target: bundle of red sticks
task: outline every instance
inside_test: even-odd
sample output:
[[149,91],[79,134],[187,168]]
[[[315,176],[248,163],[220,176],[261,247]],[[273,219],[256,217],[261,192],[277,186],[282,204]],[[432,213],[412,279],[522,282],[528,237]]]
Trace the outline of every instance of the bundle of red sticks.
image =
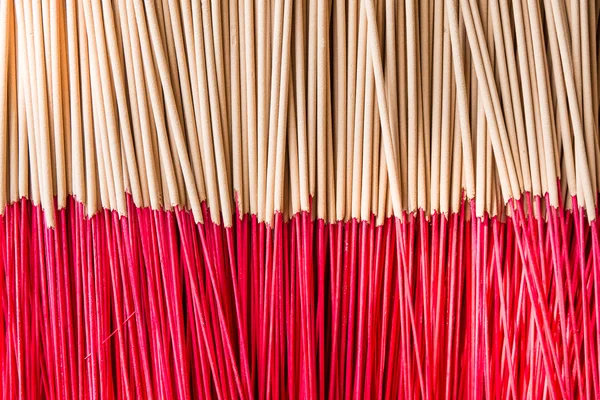
[[596,217],[600,183],[599,92],[600,0],[357,0],[2,0],[0,4],[0,368],[2,398],[185,399],[511,398],[589,399],[600,397],[600,234]]

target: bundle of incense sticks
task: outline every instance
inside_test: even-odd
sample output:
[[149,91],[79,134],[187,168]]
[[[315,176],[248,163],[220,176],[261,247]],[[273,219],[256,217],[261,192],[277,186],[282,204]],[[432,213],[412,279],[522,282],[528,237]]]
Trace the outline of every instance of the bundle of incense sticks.
[[505,398],[591,399],[600,397],[600,242],[596,215],[600,178],[598,50],[600,0],[1,0],[0,9],[0,369],[2,398],[180,399]]

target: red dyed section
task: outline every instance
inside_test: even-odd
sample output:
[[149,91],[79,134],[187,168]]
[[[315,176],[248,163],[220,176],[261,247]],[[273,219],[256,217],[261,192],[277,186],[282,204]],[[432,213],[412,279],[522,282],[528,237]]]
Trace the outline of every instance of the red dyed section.
[[129,198],[127,219],[107,210],[87,220],[83,205],[70,198],[66,209],[57,212],[57,228],[46,228],[42,210],[24,199],[8,207],[0,220],[0,335],[0,365],[2,398],[184,399],[201,398],[524,398],[597,398],[600,394],[600,245],[597,222],[590,224],[574,198],[574,211],[549,208],[548,198],[525,198],[508,206],[511,216],[475,218],[469,214],[473,204],[463,204],[459,214],[425,216],[423,212],[386,220],[383,226],[354,220],[329,225],[302,212],[287,222],[277,213],[272,227],[257,222],[256,217],[236,214],[234,226],[226,229],[212,221],[204,205],[205,224],[195,224],[191,213],[177,209],[172,212],[137,209]]

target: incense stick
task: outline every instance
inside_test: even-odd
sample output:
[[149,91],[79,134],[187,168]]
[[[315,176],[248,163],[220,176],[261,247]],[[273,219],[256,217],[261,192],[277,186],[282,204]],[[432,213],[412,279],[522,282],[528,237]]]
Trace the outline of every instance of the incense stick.
[[1,322],[0,359],[4,397],[219,398],[475,397],[595,397],[600,389],[598,354],[600,241],[596,216],[599,181],[597,22],[599,3],[474,0],[319,2],[314,0],[202,3],[189,1],[14,1],[0,5],[0,274]]

